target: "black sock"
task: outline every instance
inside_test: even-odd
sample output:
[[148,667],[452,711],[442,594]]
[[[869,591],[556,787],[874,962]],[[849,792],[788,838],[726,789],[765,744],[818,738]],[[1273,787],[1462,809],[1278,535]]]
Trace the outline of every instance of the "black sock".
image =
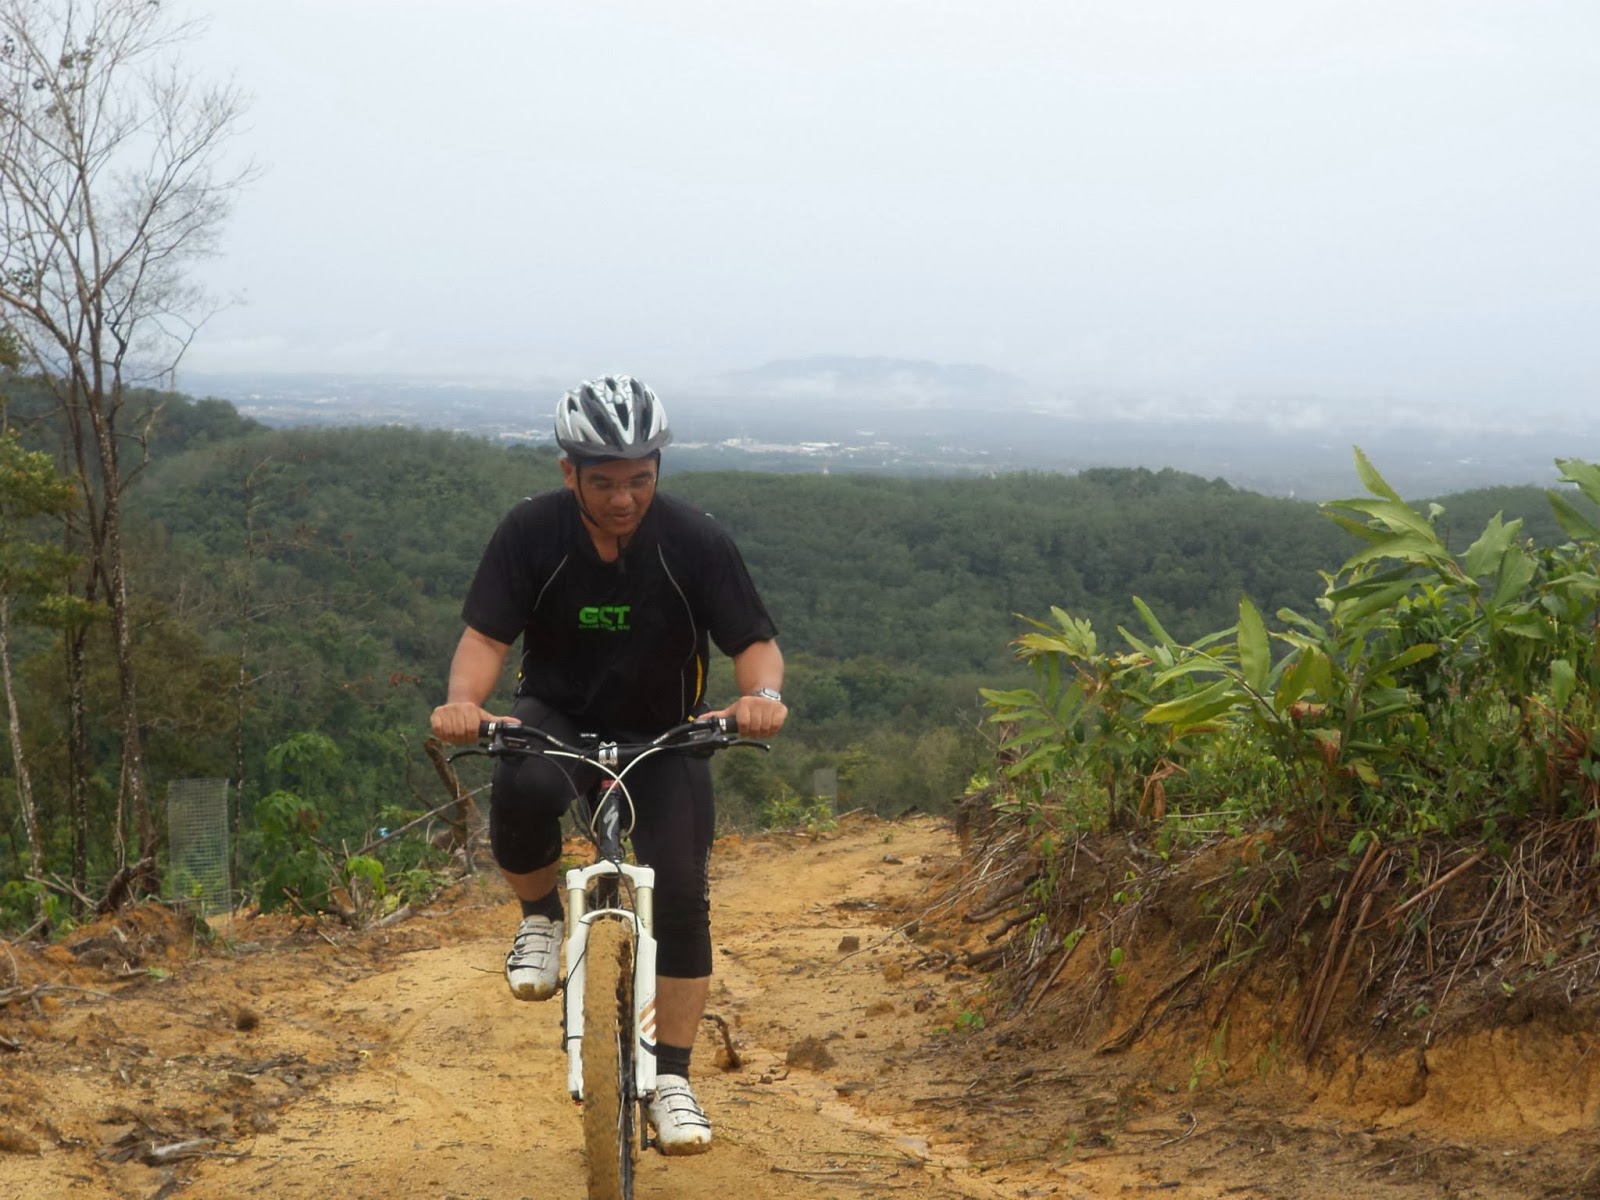
[[535,915],[545,916],[553,921],[563,921],[564,911],[559,888],[553,888],[546,896],[534,901],[520,900],[522,914],[524,918]]
[[657,1041],[657,1074],[677,1075],[689,1079],[692,1047],[680,1047]]

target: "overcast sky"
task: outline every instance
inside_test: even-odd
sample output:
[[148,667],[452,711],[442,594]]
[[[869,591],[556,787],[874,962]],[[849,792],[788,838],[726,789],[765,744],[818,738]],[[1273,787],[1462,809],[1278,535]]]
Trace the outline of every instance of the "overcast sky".
[[630,369],[647,378],[681,378],[810,354],[878,355],[995,365],[1048,389],[1090,386],[1215,393],[1388,397],[1426,403],[1594,405],[1600,375],[1600,5],[1590,0],[902,0],[537,0],[190,0],[212,23],[193,55],[207,73],[232,76],[255,98],[236,143],[266,170],[238,202],[221,257],[205,269],[213,288],[247,300],[212,320],[191,352],[188,368],[488,373],[561,378]]

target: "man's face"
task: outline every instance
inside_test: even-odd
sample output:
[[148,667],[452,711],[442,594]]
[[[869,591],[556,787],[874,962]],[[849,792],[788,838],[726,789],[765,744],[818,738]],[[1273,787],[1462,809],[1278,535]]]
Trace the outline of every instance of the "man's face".
[[589,521],[608,537],[623,538],[633,535],[653,500],[657,475],[657,463],[652,460],[610,460],[578,468],[569,459],[562,459],[560,464],[566,486],[576,494]]

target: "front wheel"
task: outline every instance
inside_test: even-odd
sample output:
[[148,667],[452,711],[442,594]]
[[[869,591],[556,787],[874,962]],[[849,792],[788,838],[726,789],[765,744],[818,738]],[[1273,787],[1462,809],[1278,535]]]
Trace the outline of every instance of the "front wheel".
[[584,1032],[581,1054],[583,1081],[583,1120],[590,1200],[632,1200],[636,1140],[633,1015],[632,941],[628,930],[618,920],[602,919],[590,924],[585,955]]

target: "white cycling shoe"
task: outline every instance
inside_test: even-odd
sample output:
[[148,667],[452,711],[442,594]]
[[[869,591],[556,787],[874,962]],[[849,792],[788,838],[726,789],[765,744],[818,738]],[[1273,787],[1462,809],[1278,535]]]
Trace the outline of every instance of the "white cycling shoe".
[[687,1079],[674,1075],[659,1075],[657,1082],[657,1092],[647,1105],[647,1120],[656,1132],[658,1148],[662,1154],[673,1156],[698,1154],[709,1150],[711,1142],[711,1124],[694,1096]]
[[550,998],[558,990],[560,954],[564,930],[564,921],[554,921],[542,915],[530,915],[521,921],[512,949],[505,958],[505,975],[513,996],[520,1000],[538,1001]]

